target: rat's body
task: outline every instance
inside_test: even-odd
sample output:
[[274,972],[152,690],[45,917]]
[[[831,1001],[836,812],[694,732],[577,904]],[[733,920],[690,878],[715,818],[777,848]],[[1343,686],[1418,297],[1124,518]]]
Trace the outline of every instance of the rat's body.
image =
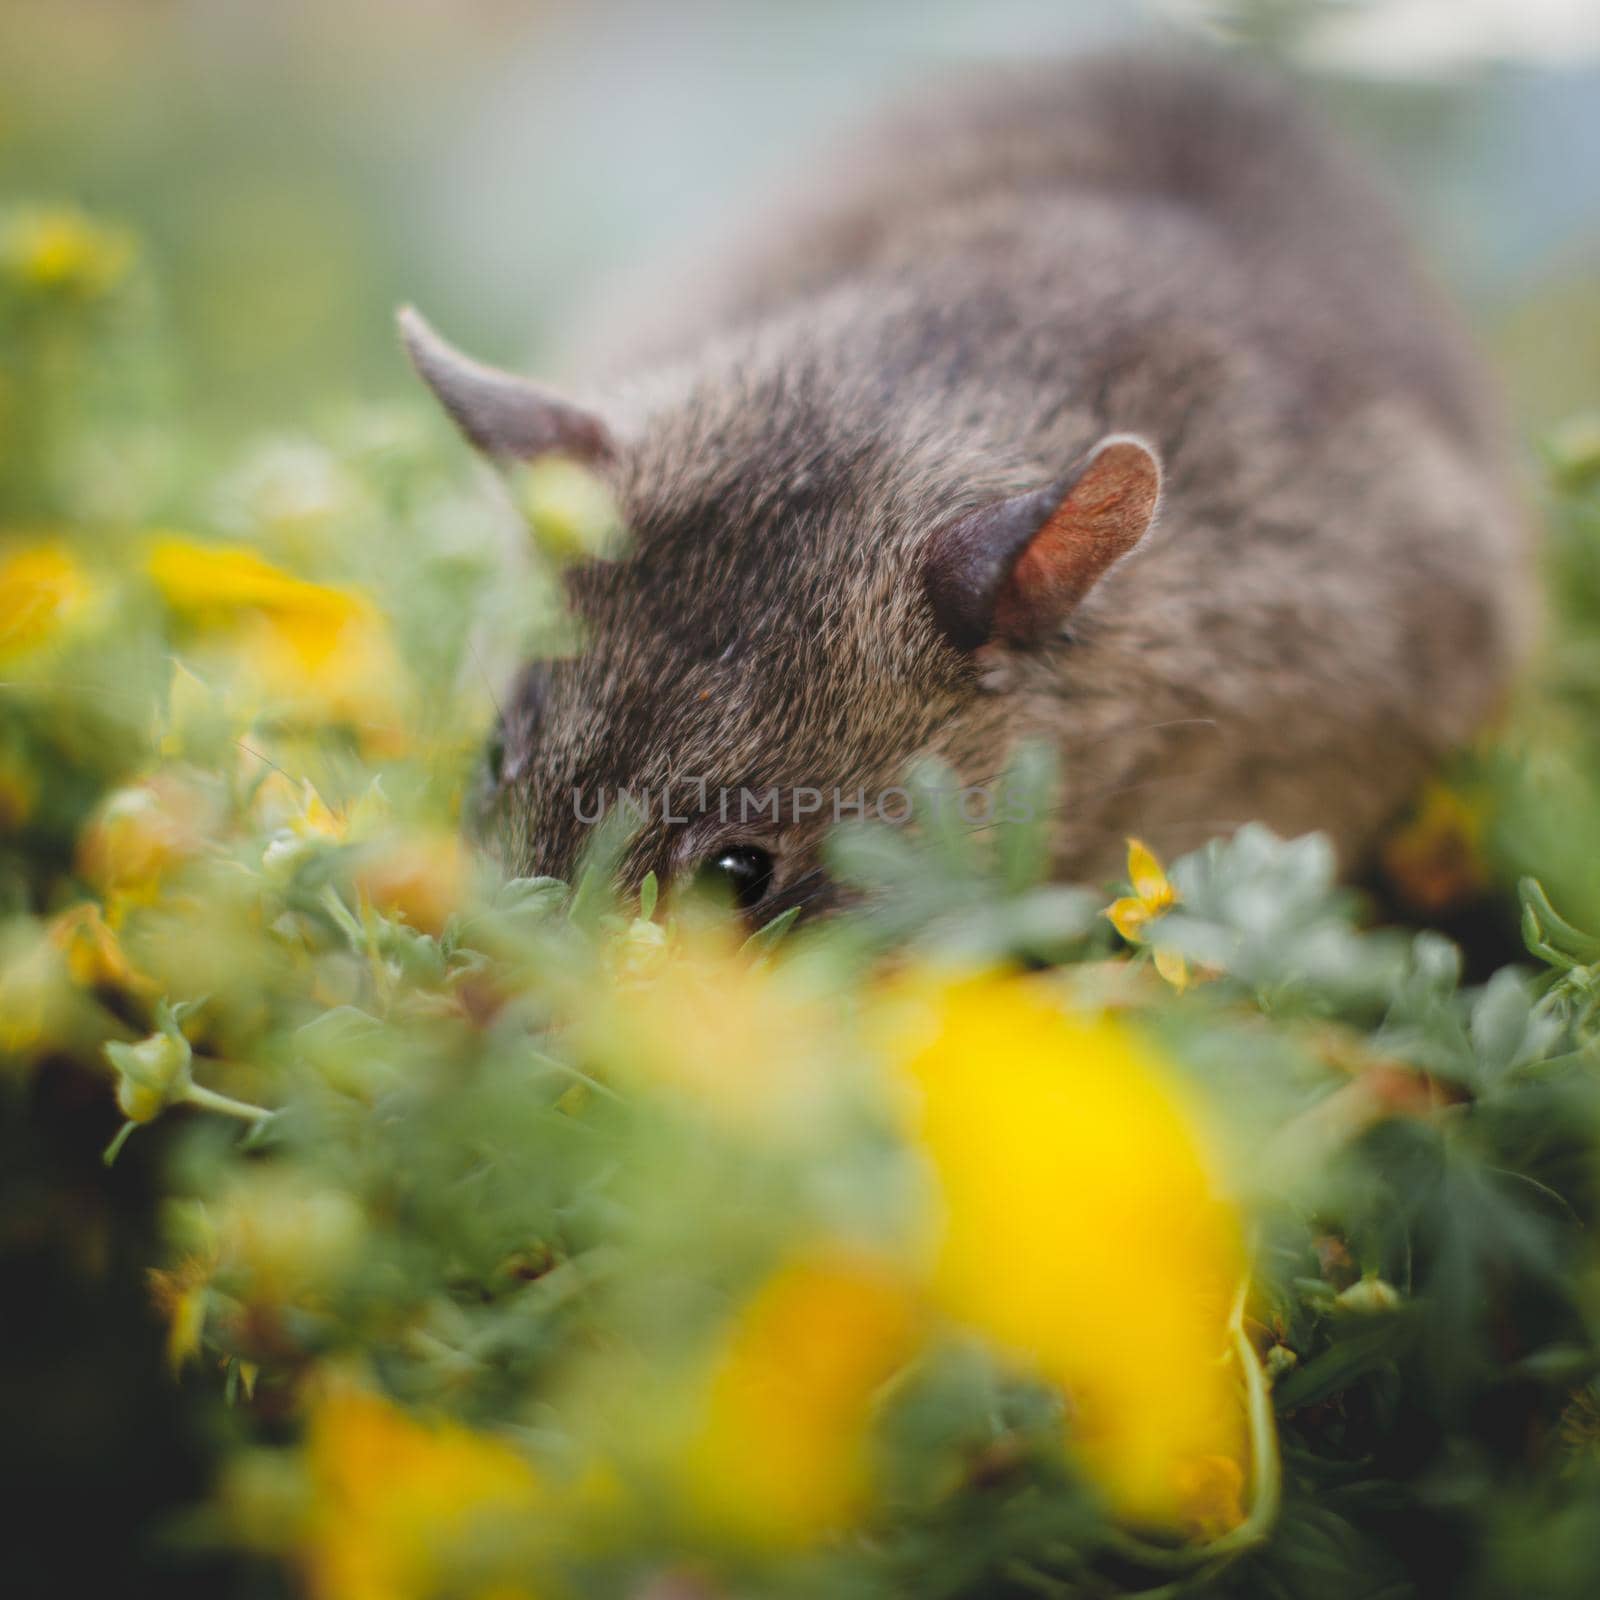
[[[832,795],[883,791],[923,752],[944,756],[968,784],[992,780],[1017,740],[1045,737],[1062,750],[1065,787],[1054,843],[1059,876],[1103,870],[1128,832],[1175,851],[1255,817],[1286,833],[1325,828],[1354,866],[1442,753],[1471,736],[1500,699],[1525,621],[1528,554],[1482,382],[1370,193],[1282,94],[1219,67],[1112,59],[964,84],[846,148],[817,194],[768,219],[758,247],[726,261],[623,344],[624,381],[597,392],[591,416],[512,388],[412,332],[419,364],[469,433],[494,455],[568,449],[610,476],[635,541],[632,555],[576,573],[572,590],[592,641],[582,657],[532,668],[509,712],[496,824],[510,868],[568,872],[599,792],[706,781],[710,815],[649,825],[630,865],[672,873],[745,842],[777,859],[763,911],[809,896]],[[749,827],[718,814],[716,793],[820,788],[830,799],[815,816]],[[1098,441],[1136,435],[1089,461]]]

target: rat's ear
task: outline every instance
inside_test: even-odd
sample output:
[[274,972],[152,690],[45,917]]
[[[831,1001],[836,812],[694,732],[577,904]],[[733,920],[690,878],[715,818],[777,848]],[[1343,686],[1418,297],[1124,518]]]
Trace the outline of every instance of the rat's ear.
[[1054,486],[987,505],[940,529],[930,540],[924,567],[924,583],[938,627],[956,648],[969,652],[989,642],[1033,645],[1049,638],[1111,566],[1138,544],[1155,520],[1162,475],[1156,454],[1146,442],[1128,434],[1104,437],[1076,471]]
[[403,342],[413,366],[469,441],[496,463],[530,459],[557,452],[594,465],[613,457],[614,444],[603,421],[527,380],[476,362],[447,344],[413,307],[404,307],[397,319]]

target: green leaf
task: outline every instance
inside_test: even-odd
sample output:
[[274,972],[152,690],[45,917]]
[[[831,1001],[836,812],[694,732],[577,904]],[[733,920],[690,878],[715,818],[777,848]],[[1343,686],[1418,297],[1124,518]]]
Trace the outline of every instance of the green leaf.
[[1413,1323],[1404,1315],[1399,1313],[1378,1319],[1342,1322],[1337,1326],[1351,1329],[1338,1335],[1331,1346],[1287,1375],[1274,1389],[1274,1401],[1279,1412],[1291,1412],[1320,1402],[1344,1391],[1365,1376],[1397,1360],[1403,1354],[1413,1335]]
[[1048,870],[1052,820],[1059,790],[1059,759],[1052,745],[1031,740],[1018,748],[1002,780],[995,834],[995,852],[1002,890],[1017,895],[1040,881]]
[[765,924],[745,940],[741,947],[741,953],[754,954],[764,954],[776,948],[785,935],[798,919],[803,908],[797,905],[789,908]]

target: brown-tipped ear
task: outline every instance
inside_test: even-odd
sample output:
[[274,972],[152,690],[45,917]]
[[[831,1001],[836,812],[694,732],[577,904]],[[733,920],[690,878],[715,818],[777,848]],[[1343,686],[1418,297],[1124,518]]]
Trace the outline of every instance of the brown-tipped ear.
[[937,625],[953,645],[967,652],[996,641],[1019,645],[1038,644],[1054,634],[1095,583],[1142,539],[1156,518],[1162,475],[1153,448],[1130,434],[1103,438],[1076,473],[1044,490],[1018,495],[981,508],[942,528],[930,540],[923,577]]
[[531,459],[556,452],[593,465],[612,458],[615,446],[603,421],[527,380],[480,363],[462,354],[441,338],[415,309],[407,306],[397,314],[399,330],[411,363],[468,440],[480,451],[497,462]]

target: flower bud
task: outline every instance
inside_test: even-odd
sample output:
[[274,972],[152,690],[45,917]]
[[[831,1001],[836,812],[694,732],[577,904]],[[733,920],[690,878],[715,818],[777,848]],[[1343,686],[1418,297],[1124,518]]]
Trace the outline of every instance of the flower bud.
[[655,922],[636,917],[618,937],[615,951],[617,972],[626,978],[645,978],[660,970],[666,962],[669,944],[667,930]]
[[112,793],[83,833],[79,843],[78,865],[85,877],[105,893],[148,893],[173,869],[204,851],[218,822],[216,797],[199,783],[174,773],[162,773]]
[[1561,426],[1549,440],[1548,451],[1559,485],[1570,491],[1584,489],[1600,483],[1600,413],[1591,412],[1572,418]]
[[1398,1290],[1381,1278],[1373,1276],[1363,1278],[1339,1294],[1334,1303],[1345,1310],[1362,1315],[1373,1315],[1393,1312],[1401,1306],[1403,1298]]
[[615,501],[605,482],[574,461],[555,456],[541,459],[517,473],[514,489],[539,551],[558,567],[585,558],[608,558],[618,554],[624,530]]
[[117,1094],[118,1105],[130,1122],[148,1123],[167,1106],[183,1099],[191,1085],[191,1051],[187,1041],[175,1030],[158,1032],[133,1045],[115,1041],[105,1044],[105,1053],[119,1075]]
[[1274,1344],[1267,1351],[1263,1360],[1263,1366],[1269,1382],[1275,1382],[1298,1366],[1298,1356],[1294,1350],[1284,1344]]

